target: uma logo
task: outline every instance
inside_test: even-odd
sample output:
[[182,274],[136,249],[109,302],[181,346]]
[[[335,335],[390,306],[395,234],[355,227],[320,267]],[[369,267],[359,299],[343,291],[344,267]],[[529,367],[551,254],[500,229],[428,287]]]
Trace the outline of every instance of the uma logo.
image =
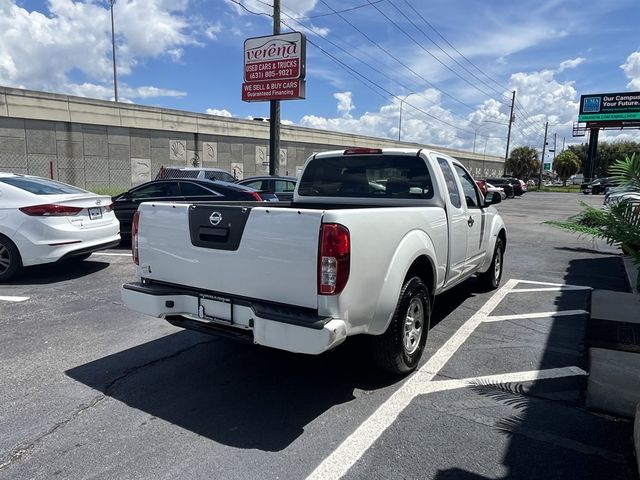
[[596,113],[600,111],[601,105],[601,97],[586,97],[583,101],[583,113]]

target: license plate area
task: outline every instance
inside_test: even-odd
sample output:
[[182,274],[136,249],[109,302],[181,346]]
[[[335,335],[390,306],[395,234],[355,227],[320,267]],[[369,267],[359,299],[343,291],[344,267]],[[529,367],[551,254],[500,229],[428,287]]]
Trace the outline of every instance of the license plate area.
[[90,220],[101,219],[103,215],[102,216],[102,211],[101,207],[94,207],[92,208],[88,208],[88,211]]
[[203,294],[198,297],[198,316],[201,320],[209,322],[216,322],[228,325],[233,325],[233,303],[231,299],[225,297],[210,295],[205,295]]

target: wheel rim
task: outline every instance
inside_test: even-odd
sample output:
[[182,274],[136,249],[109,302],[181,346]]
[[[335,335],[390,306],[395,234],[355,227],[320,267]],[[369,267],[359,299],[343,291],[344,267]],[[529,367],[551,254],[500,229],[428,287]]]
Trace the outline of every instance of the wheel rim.
[[413,298],[411,301],[406,313],[404,329],[404,346],[405,352],[409,355],[411,355],[417,351],[420,345],[420,341],[423,333],[424,325],[424,309],[422,301],[417,298]]
[[502,269],[502,249],[497,247],[494,260],[494,277],[496,281],[500,280]]
[[10,268],[11,264],[11,260],[10,256],[9,251],[5,246],[0,244],[0,274],[4,273]]

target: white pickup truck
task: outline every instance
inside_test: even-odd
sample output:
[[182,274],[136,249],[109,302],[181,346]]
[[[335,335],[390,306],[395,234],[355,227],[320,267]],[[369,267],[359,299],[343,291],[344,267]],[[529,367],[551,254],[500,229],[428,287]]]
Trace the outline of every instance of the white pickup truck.
[[403,374],[416,368],[424,348],[435,296],[477,273],[486,288],[497,288],[501,278],[506,237],[504,222],[491,204],[501,202],[498,193],[484,198],[461,162],[428,149],[351,149],[315,154],[307,160],[291,203],[142,203],[134,219],[132,246],[138,281],[122,285],[122,301],[133,310],[164,319],[177,326],[198,331],[247,339],[258,344],[298,353],[318,354],[334,348],[351,335],[364,334],[371,336],[373,358],[382,369]]

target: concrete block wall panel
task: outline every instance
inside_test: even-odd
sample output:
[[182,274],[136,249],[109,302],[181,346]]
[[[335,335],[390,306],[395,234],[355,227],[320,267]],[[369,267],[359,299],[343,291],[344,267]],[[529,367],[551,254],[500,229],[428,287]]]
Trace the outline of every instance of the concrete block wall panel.
[[109,173],[110,169],[109,160],[107,157],[102,157],[88,156],[84,159],[85,175],[85,181],[89,183],[98,184],[105,186],[109,185]]
[[57,140],[63,140],[71,142],[82,142],[83,140],[82,125],[74,123],[66,122],[54,122],[55,126]]
[[55,157],[51,155],[41,154],[28,154],[27,159],[27,174],[32,175],[48,178],[50,178],[51,170],[51,162],[54,161],[54,178],[55,176]]
[[55,125],[51,122],[35,120],[25,120],[26,140],[26,148],[28,154],[43,154],[56,155],[56,138]]
[[[85,157],[69,157],[59,156],[56,159],[57,168],[62,169],[85,169]],[[94,157],[86,157],[87,158],[96,158]],[[103,156],[98,158],[104,158]]]
[[84,154],[91,156],[107,156],[108,154],[107,127],[101,127],[84,125],[83,128],[83,132]]
[[108,143],[110,145],[130,145],[130,135],[129,128],[115,127],[107,127]]
[[57,173],[58,177],[56,179],[62,182],[78,186],[84,189],[86,185],[84,173],[84,168],[58,168]]
[[77,158],[82,159],[84,155],[83,146],[82,141],[78,142],[73,142],[65,140],[57,140],[57,151],[56,156],[59,158]]
[[[132,186],[131,175],[131,171],[130,167],[126,170],[110,170],[109,173],[110,176],[108,185],[109,187],[120,188],[124,191],[128,190]],[[152,178],[155,178],[155,173],[153,173]]]
[[134,158],[151,158],[151,142],[149,132],[145,130],[139,130],[131,129],[131,135],[130,140],[131,156]]
[[168,149],[169,147],[169,133],[171,132],[167,132],[156,130],[150,130],[150,137],[151,147],[161,148],[160,147]]
[[24,162],[26,159],[26,140],[23,138],[0,137],[0,152],[5,155],[10,156],[22,156]]
[[0,117],[0,137],[21,138],[25,138],[25,120],[21,119],[14,118]]

